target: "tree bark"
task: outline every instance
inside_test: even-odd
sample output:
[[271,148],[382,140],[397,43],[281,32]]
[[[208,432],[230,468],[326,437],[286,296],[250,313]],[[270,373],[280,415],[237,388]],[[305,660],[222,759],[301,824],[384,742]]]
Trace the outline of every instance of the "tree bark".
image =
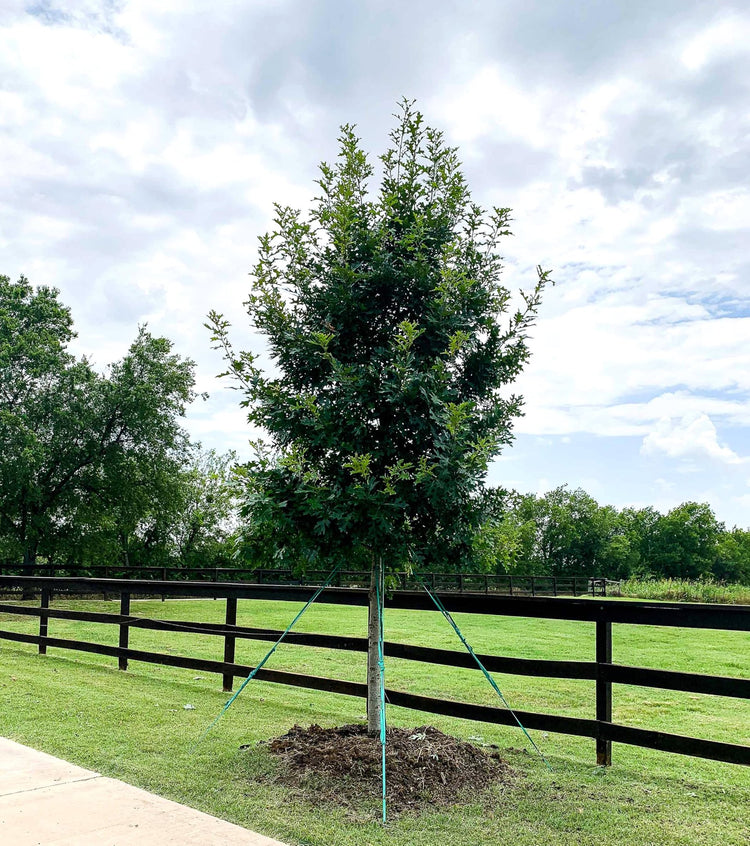
[[[380,694],[380,680],[378,662],[378,644],[380,637],[380,610],[378,606],[377,586],[381,576],[382,559],[376,558],[373,563],[369,593],[368,616],[367,686],[367,726],[368,736],[373,737],[379,736],[380,730],[381,707]],[[381,592],[380,600],[381,604],[383,600]]]
[[[27,541],[24,551],[22,575],[27,576],[31,576],[35,575],[35,569],[37,554],[36,546]],[[33,600],[35,596],[34,590],[27,586],[22,589],[22,600]]]
[[23,568],[22,572],[24,576],[30,576],[34,575],[34,569],[36,562],[36,549],[31,546],[31,544],[27,544],[24,549],[23,564]]

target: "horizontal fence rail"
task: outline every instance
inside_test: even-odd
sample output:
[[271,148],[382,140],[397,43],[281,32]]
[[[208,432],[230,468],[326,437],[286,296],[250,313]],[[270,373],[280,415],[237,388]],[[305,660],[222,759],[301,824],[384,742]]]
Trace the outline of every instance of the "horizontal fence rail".
[[[254,668],[233,662],[237,639],[276,642],[281,631],[236,625],[238,599],[259,599],[307,602],[315,588],[299,585],[264,585],[236,583],[175,582],[81,578],[0,576],[0,594],[15,596],[35,591],[42,596],[39,607],[0,601],[0,613],[39,618],[39,635],[0,630],[0,639],[37,645],[41,654],[50,646],[115,657],[123,671],[131,660],[222,674],[225,690],[231,690],[233,677],[246,677]],[[612,663],[612,624],[648,625],[741,631],[750,631],[750,607],[539,597],[535,598],[448,592],[439,594],[448,610],[456,612],[594,622],[596,627],[595,661],[563,661],[479,655],[488,670],[501,673],[594,681],[596,691],[596,719],[591,719],[527,712],[516,712],[527,728],[596,739],[598,764],[611,764],[611,742],[616,742],[750,766],[750,747],[619,725],[612,722],[612,684],[623,684],[750,699],[750,679],[634,667]],[[130,614],[130,597],[158,594],[178,598],[220,598],[226,600],[225,623],[202,623],[142,618]],[[223,661],[130,649],[129,632],[133,628],[214,636],[224,640]],[[504,725],[516,724],[509,711],[497,707],[445,700],[399,691],[387,690],[388,703],[406,708]],[[365,684],[263,668],[256,677],[271,682],[363,697],[367,694]],[[386,642],[383,651],[389,657],[454,667],[477,668],[468,654],[451,650]],[[49,621],[56,619],[98,623],[119,626],[118,647],[49,635]],[[54,608],[50,603],[53,596],[103,594],[120,598],[120,614]],[[286,641],[299,645],[366,653],[367,638],[291,632]],[[395,590],[385,600],[386,607],[417,610],[434,610],[431,598],[423,591]],[[367,589],[328,587],[318,602],[362,606],[368,604]]]
[[[276,585],[291,584],[321,585],[328,575],[327,571],[308,571],[304,577],[294,574],[291,569],[196,567],[133,567],[102,565],[75,567],[52,564],[35,564],[30,575],[22,565],[0,567],[0,575],[110,578],[143,580],[233,582]],[[618,594],[620,582],[604,578],[581,575],[540,575],[477,573],[425,573],[420,577],[434,589],[536,596],[574,596],[586,594],[606,596],[608,591]],[[334,586],[369,586],[370,572],[353,570],[339,570],[334,580]],[[394,575],[400,590],[417,589],[420,583],[413,574],[402,572]]]

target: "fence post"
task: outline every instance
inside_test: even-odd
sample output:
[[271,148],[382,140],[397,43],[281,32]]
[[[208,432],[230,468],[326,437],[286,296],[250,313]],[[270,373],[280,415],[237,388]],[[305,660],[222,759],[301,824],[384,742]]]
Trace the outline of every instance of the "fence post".
[[531,593],[532,597],[535,597],[535,577],[531,575]]
[[509,576],[509,595],[513,597],[513,576]]
[[[603,679],[602,664],[612,664],[612,624],[610,620],[600,619],[596,621],[596,662],[597,668],[596,691],[596,722],[612,722],[612,683]],[[597,766],[610,766],[612,762],[611,757],[611,741],[597,736],[596,743]]]
[[[228,596],[226,602],[226,611],[225,622],[227,629],[231,626],[236,626],[237,618],[237,598],[233,596]],[[224,643],[224,663],[234,663],[235,657],[235,647],[236,639],[233,635],[225,634]],[[233,687],[233,676],[230,672],[223,674],[223,692],[231,692]]]
[[50,598],[50,590],[44,586],[41,591],[40,607],[42,610],[39,621],[39,632],[40,642],[38,648],[39,654],[46,654],[47,645],[46,640],[48,633],[48,624],[49,616],[42,612],[49,608]]
[[459,573],[458,575],[459,591],[462,592],[464,591],[464,577],[462,573]]
[[[128,649],[129,641],[129,624],[121,622],[119,628],[119,649]],[[122,591],[120,599],[120,614],[122,618],[130,615],[130,593]],[[128,667],[128,661],[127,656],[122,654],[118,656],[118,666],[120,670],[126,671]]]
[[552,579],[553,585],[553,593],[554,597],[557,597],[558,593],[557,588],[557,577],[553,575]]

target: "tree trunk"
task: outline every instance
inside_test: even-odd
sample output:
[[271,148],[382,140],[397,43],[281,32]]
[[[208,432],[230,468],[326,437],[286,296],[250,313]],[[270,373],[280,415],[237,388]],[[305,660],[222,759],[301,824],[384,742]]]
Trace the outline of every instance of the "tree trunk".
[[[28,542],[24,549],[24,554],[22,572],[22,576],[34,576],[37,554],[36,546]],[[33,600],[35,597],[34,590],[25,585],[22,590],[22,600]]]
[[[380,610],[378,606],[377,586],[381,578],[382,559],[376,558],[373,563],[369,595],[368,618],[367,689],[367,726],[368,736],[373,737],[379,736],[381,714],[380,685],[378,645],[380,637]],[[380,601],[382,605],[383,599],[381,591]]]

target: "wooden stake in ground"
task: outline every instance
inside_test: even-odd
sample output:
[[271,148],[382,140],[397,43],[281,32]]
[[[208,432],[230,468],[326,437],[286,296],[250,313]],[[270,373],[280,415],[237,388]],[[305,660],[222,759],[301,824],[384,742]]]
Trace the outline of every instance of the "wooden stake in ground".
[[[381,578],[382,560],[378,557],[373,564],[368,600],[368,641],[367,664],[367,721],[368,737],[378,737],[380,732],[381,706],[379,684],[378,645],[381,634],[380,629],[381,614],[379,606],[377,586]],[[380,604],[384,600],[380,593]]]

